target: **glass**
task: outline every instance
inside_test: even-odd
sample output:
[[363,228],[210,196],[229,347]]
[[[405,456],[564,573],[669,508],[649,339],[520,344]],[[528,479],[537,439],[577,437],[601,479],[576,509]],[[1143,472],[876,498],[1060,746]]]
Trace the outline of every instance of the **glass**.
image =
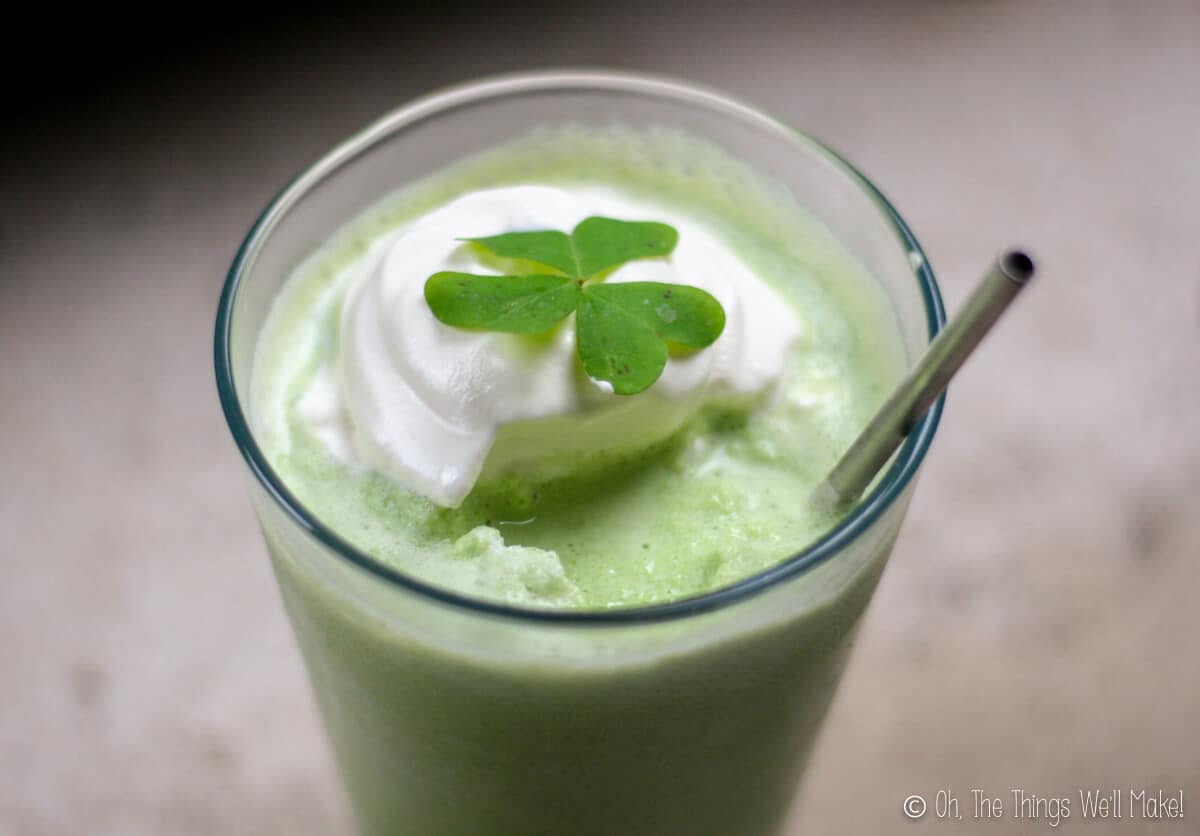
[[257,337],[275,294],[292,269],[342,225],[403,185],[543,124],[667,126],[710,140],[780,185],[819,218],[888,291],[911,363],[945,321],[938,289],[917,242],[893,208],[865,178],[828,148],[746,105],[703,89],[657,78],[607,73],[560,72],[519,75],[464,85],[423,98],[385,117],[325,156],[286,187],[259,218],[236,256],[220,301],[215,343],[218,388],[228,422],[252,475],[252,498],[360,830],[373,834],[772,834],[781,828],[810,748],[840,677],[854,633],[890,552],[940,416],[942,400],[922,419],[871,491],[830,534],[767,571],[710,594],[654,606],[600,611],[539,611],[472,599],[428,584],[375,561],[320,523],[279,480],[257,444],[248,419],[248,387]]

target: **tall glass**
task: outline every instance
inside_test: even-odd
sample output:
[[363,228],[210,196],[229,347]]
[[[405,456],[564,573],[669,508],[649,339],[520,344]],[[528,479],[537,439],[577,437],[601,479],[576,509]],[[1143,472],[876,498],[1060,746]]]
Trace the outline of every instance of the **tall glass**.
[[257,338],[273,298],[293,268],[344,223],[403,185],[543,124],[678,129],[710,140],[774,181],[812,211],[880,282],[891,298],[911,363],[945,320],[936,284],[916,241],[896,212],[866,179],[825,146],[749,107],[709,91],[662,79],[606,73],[557,72],[499,78],[442,91],[392,113],[319,160],[276,197],[249,233],[230,270],[216,322],[216,365],[221,404],[250,471],[253,501],[358,824],[364,833],[432,836],[534,834],[752,835],[778,832],[843,669],[851,639],[891,550],[940,415],[941,401],[920,422],[872,490],[832,532],[771,569],[715,592],[661,605],[605,611],[538,611],[477,600],[425,584],[362,553],[302,506],[266,461],[248,417],[249,380]]

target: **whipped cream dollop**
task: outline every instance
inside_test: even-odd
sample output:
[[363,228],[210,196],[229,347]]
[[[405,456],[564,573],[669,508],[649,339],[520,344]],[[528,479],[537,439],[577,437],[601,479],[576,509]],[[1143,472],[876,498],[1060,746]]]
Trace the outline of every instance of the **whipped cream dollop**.
[[[480,479],[518,472],[546,479],[570,472],[592,456],[625,456],[674,434],[705,404],[751,405],[768,396],[781,375],[789,347],[801,336],[795,311],[703,226],[685,215],[600,187],[558,187],[523,185],[474,192],[450,202],[374,245],[352,270],[342,307],[335,360],[319,370],[297,404],[299,417],[333,454],[350,464],[379,470],[443,506],[457,507]],[[613,272],[605,282],[654,281],[694,285],[711,293],[725,307],[726,328],[707,349],[670,357],[662,376],[645,392],[630,397],[613,394],[609,384],[587,378],[575,353],[573,315],[547,336],[529,337],[458,329],[437,321],[424,298],[424,283],[430,275],[442,270],[492,274],[461,239],[536,229],[569,230],[592,215],[670,223],[679,233],[678,245],[669,257],[632,261]]]

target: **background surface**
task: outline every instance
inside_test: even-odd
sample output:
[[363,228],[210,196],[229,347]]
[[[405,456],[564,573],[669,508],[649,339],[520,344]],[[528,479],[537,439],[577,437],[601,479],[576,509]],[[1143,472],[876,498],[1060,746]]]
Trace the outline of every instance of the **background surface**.
[[[621,3],[450,7],[436,14],[360,7],[339,17],[224,18],[209,10],[175,26],[158,21],[149,40],[117,19],[80,20],[65,41],[47,19],[39,61],[4,58],[10,109],[0,142],[0,552],[0,834],[346,834],[344,807],[244,490],[241,465],[218,410],[209,343],[219,285],[242,235],[276,189],[329,146],[386,110],[439,85],[497,71],[556,64],[652,69],[716,85],[753,101],[827,140],[873,177],[918,232],[954,310],[995,251],[1022,242],[1039,256],[1043,275],[953,385],[942,430],[806,781],[793,833],[1048,832],[1045,823],[970,823],[969,790],[1075,795],[1080,787],[1185,790],[1185,822],[1155,826],[1068,820],[1060,833],[1195,833],[1200,826],[1200,616],[1200,164],[1200,5],[1184,2],[923,2],[815,4]],[[944,789],[962,798],[965,822],[904,821],[901,799]],[[68,55],[62,78],[44,69]]]

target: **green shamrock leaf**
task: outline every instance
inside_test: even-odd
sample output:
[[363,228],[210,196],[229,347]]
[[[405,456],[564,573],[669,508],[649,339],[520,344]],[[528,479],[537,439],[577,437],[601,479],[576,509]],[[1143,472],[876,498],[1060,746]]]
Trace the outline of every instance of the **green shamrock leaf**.
[[425,286],[425,299],[439,320],[454,327],[522,334],[537,334],[548,330],[576,309],[580,290],[579,284],[572,278],[552,275],[490,276],[453,272],[439,272],[429,278]]
[[669,342],[692,348],[703,348],[715,341],[724,329],[725,313],[719,302],[708,293],[695,287],[655,282],[631,282],[585,286],[578,304],[577,321],[577,346],[585,369],[591,377],[610,382],[617,394],[635,394],[647,388],[661,375],[667,359]]
[[631,222],[593,216],[579,223],[570,235],[560,231],[536,231],[508,233],[496,236],[464,239],[481,245],[496,255],[506,258],[523,259],[546,265],[577,279],[586,280],[603,271],[636,259],[669,255],[677,244],[678,234],[672,226],[655,222]]
[[699,349],[714,343],[724,329],[725,313],[719,302],[705,291],[691,286],[656,282],[598,283],[598,275],[633,260],[670,255],[679,237],[672,227],[658,222],[631,222],[593,216],[579,223],[570,234],[553,230],[518,232],[468,240],[501,257],[536,262],[560,273],[490,276],[456,272],[438,272],[427,279],[424,296],[436,318],[453,327],[532,335],[542,333],[576,312],[577,351],[586,372],[595,379],[609,382],[617,394],[630,395],[644,391],[660,377],[668,358],[668,343]]

